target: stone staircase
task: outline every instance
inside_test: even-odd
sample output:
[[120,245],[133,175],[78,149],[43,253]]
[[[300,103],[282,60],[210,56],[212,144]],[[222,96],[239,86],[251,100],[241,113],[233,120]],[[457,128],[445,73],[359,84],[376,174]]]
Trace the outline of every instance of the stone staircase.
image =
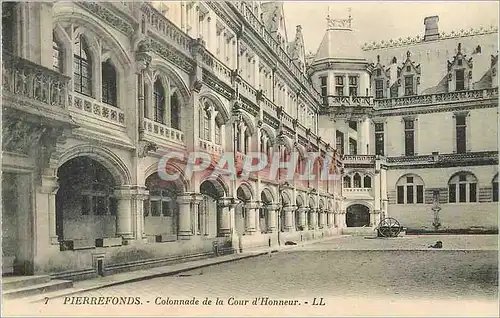
[[16,299],[59,290],[73,287],[73,282],[69,280],[54,280],[48,275],[39,275],[37,276],[6,276],[2,277],[2,291],[4,299]]

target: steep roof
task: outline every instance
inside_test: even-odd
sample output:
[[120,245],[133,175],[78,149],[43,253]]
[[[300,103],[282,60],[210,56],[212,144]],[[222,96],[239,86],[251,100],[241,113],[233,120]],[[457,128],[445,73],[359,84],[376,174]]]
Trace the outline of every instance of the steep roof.
[[262,20],[266,29],[271,33],[275,32],[279,34],[287,41],[287,35],[285,21],[284,10],[282,1],[270,1],[261,3]]
[[361,44],[357,38],[355,33],[351,27],[351,16],[347,19],[331,19],[327,17],[328,26],[312,63],[316,63],[325,60],[331,59],[353,61],[365,61],[365,57],[361,48]]

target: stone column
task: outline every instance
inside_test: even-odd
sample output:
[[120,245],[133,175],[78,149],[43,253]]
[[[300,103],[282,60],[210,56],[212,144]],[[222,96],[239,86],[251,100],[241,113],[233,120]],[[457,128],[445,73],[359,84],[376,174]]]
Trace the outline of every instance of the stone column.
[[317,218],[316,214],[317,214],[315,209],[314,208],[310,208],[309,212],[310,214],[309,225],[309,229],[312,230],[316,229],[317,227]]
[[128,186],[123,186],[115,189],[114,193],[117,199],[116,229],[116,235],[122,237],[125,245],[130,243],[130,241],[134,239],[133,230],[132,202],[133,190]]
[[231,209],[233,205],[232,199],[230,198],[223,198],[219,200],[218,201],[218,210],[219,208],[218,214],[219,226],[218,231],[221,236],[228,236],[230,235],[232,230],[231,221]]
[[149,193],[144,186],[137,186],[136,193],[133,197],[133,211],[135,212],[134,225],[134,237],[137,241],[141,241],[146,242],[147,237],[145,233],[144,216],[144,200],[148,199]]
[[193,231],[191,221],[191,212],[192,198],[191,194],[183,194],[177,197],[177,202],[179,205],[178,233],[179,238],[185,240],[189,240],[193,234]]
[[[37,203],[37,207],[41,205],[42,202],[46,204],[48,215],[48,225],[49,233],[48,231],[49,244],[54,245],[58,245],[58,237],[56,233],[56,195],[59,188],[56,175],[45,176],[47,175],[41,175],[41,186],[38,187]],[[43,213],[45,209],[42,209],[38,211]]]
[[277,230],[277,210],[279,210],[279,205],[278,205],[272,204],[274,205],[268,205],[264,207],[267,211],[267,215],[268,219],[267,221],[268,225],[267,229],[269,233],[272,233],[276,231],[276,230],[280,231],[279,227]]
[[284,229],[286,232],[290,232],[293,231],[294,228],[293,223],[293,212],[295,209],[295,207],[289,206],[283,208],[284,214],[285,223],[284,225]]
[[260,207],[257,202],[249,202],[244,204],[244,208],[246,209],[246,234],[251,235],[255,234],[256,230],[256,214],[259,212],[257,211]]
[[[200,194],[191,193],[191,218],[193,233],[195,235],[203,235],[204,229],[204,222],[203,215],[200,215],[199,206],[199,205],[203,200],[203,196]],[[200,220],[197,219],[199,218]]]

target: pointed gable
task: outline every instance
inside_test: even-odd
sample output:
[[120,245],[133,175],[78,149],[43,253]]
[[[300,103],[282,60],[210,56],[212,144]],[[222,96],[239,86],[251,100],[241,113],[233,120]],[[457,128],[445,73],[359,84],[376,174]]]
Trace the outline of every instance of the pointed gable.
[[413,62],[411,58],[411,52],[407,51],[406,55],[406,59],[401,66],[397,68],[398,78],[398,84],[401,88],[401,92],[406,96],[418,94],[418,87],[420,83],[420,78],[421,72],[420,65]]
[[468,58],[462,51],[462,47],[461,43],[458,43],[457,52],[452,61],[448,61],[448,91],[452,92],[453,91],[467,90],[472,89],[472,69],[473,67],[472,58]]
[[299,68],[303,71],[305,70],[305,63],[306,65],[305,56],[305,50],[303,37],[302,32],[302,26],[297,24],[295,37],[293,41],[289,43],[288,48],[288,53],[290,57]]
[[288,44],[284,12],[283,3],[282,1],[272,1],[268,2],[261,3],[262,17],[262,21],[267,31],[271,33],[271,35],[277,39],[282,46],[282,47],[286,48]]

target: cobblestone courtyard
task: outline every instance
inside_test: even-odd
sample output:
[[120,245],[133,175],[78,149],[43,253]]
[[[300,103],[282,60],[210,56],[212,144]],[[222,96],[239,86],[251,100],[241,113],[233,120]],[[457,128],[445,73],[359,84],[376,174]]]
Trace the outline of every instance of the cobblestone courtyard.
[[[303,304],[299,308],[291,306],[253,307],[253,313],[260,314],[303,315],[307,314],[340,315],[360,314],[409,315],[436,315],[443,314],[466,315],[497,315],[498,279],[498,236],[494,235],[485,236],[436,236],[408,237],[392,239],[365,239],[361,237],[340,237],[325,242],[292,248],[279,252],[235,262],[208,267],[170,277],[163,277],[101,289],[72,296],[126,296],[141,297],[142,301],[154,304],[156,297],[179,299],[196,297],[201,300],[206,297],[223,299],[226,303],[229,297],[251,300],[257,297],[269,297],[273,299],[298,299]],[[142,315],[150,311],[164,315],[173,315],[181,313],[197,313],[196,308],[151,305],[143,308]],[[200,314],[234,315],[251,314],[249,306],[232,307],[222,310],[212,306],[198,309]],[[128,312],[119,311],[119,307],[109,308],[104,313],[126,314],[136,312],[137,307]],[[436,240],[443,241],[444,248],[440,250],[427,249]],[[314,298],[324,298],[325,306],[310,306]],[[78,311],[84,306],[64,306]],[[53,299],[52,303],[61,304],[64,299]],[[308,309],[304,304],[309,299]]]

